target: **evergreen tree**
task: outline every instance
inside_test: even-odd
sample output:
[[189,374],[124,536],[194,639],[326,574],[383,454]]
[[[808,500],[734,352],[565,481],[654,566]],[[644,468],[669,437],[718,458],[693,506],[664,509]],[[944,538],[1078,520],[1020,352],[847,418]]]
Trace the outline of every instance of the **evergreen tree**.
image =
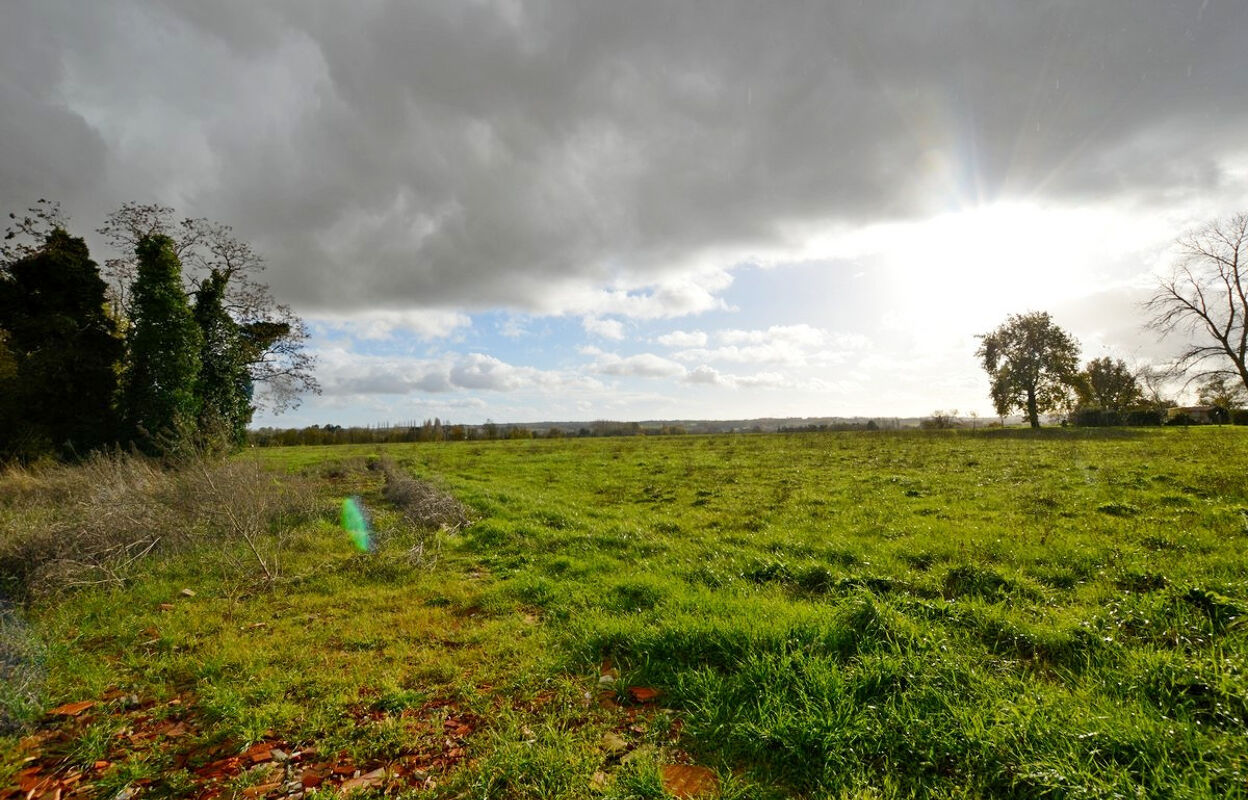
[[196,394],[200,402],[199,429],[206,436],[232,446],[242,446],[254,408],[251,404],[252,386],[248,368],[251,351],[250,343],[243,330],[227,311],[224,304],[229,277],[217,270],[202,281],[196,295],[194,318],[201,334],[200,365]]
[[117,366],[123,352],[115,320],[106,312],[105,285],[83,239],[71,236],[60,226],[48,232],[41,246],[33,247],[7,266],[0,284],[0,328],[5,329],[2,358],[6,363],[1,372],[12,373],[6,382],[4,408],[0,410],[8,418],[0,422],[0,450],[29,457],[49,450],[63,457],[81,454],[115,440],[117,429],[112,404],[117,384]]
[[201,335],[182,288],[181,267],[171,239],[162,234],[142,238],[137,245],[138,271],[132,290],[131,323],[128,338],[129,360],[123,380],[122,408],[129,435],[142,449],[154,454],[183,455],[189,449],[200,406],[196,391],[200,371]]

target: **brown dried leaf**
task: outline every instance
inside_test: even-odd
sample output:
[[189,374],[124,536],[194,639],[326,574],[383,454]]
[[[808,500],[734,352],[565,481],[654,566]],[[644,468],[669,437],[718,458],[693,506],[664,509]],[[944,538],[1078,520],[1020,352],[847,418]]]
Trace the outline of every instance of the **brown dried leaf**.
[[339,790],[344,794],[356,789],[367,788],[379,785],[385,781],[386,777],[386,770],[383,768],[379,768],[370,772],[343,782]]
[[655,700],[660,694],[659,690],[647,687],[629,687],[628,691],[630,695],[636,702],[645,703]]
[[94,701],[89,700],[65,704],[57,707],[47,712],[49,716],[77,716],[95,705]]
[[662,781],[664,789],[675,797],[681,799],[716,796],[719,791],[718,779],[713,771],[704,767],[689,765],[672,764],[662,767]]

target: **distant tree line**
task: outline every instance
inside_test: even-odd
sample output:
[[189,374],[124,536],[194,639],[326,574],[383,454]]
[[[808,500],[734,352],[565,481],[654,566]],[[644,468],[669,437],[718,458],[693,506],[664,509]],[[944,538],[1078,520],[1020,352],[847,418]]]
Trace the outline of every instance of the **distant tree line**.
[[582,438],[632,436],[681,435],[688,433],[684,427],[670,424],[647,426],[634,422],[597,421],[578,427],[551,426],[541,429],[520,425],[501,424],[490,421],[477,425],[453,424],[433,417],[420,424],[364,426],[314,425],[303,428],[282,429],[267,427],[248,432],[248,443],[257,447],[280,446],[352,444],[383,444],[420,442]]
[[[981,344],[976,354],[990,378],[990,396],[999,415],[1020,411],[1034,429],[1039,427],[1041,415],[1057,413],[1072,424],[1089,426],[1187,424],[1197,422],[1248,424],[1248,328],[1248,213],[1216,221],[1179,239],[1180,259],[1146,305],[1149,325],[1163,335],[1187,335],[1187,345],[1174,364],[1162,370],[1153,367],[1132,371],[1122,359],[1096,358],[1080,368],[1078,340],[1056,325],[1047,312],[1011,315],[1000,327],[979,337]],[[1196,383],[1199,407],[1181,409],[1160,390],[1167,379],[1186,377],[1187,386]]]
[[[317,389],[303,342],[307,334],[300,320],[270,297],[267,287],[253,279],[262,263],[247,245],[234,239],[229,228],[202,220],[174,220],[171,208],[128,204],[110,216],[99,232],[122,253],[108,262],[108,282],[83,240],[68,233],[66,220],[55,204],[42,201],[21,218],[12,213],[0,257],[0,458],[30,460],[46,456],[72,458],[107,447],[133,448],[152,455],[178,457],[207,450],[227,450],[242,445],[257,404],[256,385],[263,382],[272,405],[282,409],[296,402],[299,392]],[[193,263],[195,275],[183,273],[186,261]]]

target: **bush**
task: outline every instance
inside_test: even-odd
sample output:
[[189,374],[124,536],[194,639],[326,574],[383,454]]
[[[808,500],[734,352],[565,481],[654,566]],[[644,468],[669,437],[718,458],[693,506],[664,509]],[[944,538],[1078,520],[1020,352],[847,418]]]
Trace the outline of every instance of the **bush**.
[[1165,422],[1163,410],[1151,408],[1133,408],[1122,411],[1085,407],[1081,407],[1072,412],[1069,420],[1072,425],[1079,427],[1103,427],[1126,426],[1140,427],[1161,425]]

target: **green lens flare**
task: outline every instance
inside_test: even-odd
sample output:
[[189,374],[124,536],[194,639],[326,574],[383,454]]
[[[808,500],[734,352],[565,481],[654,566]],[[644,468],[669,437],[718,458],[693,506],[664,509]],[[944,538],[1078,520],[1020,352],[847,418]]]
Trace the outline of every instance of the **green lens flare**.
[[362,552],[369,552],[371,548],[371,541],[368,522],[358,498],[354,497],[349,497],[343,500],[341,522],[343,528],[348,534],[355,547]]

